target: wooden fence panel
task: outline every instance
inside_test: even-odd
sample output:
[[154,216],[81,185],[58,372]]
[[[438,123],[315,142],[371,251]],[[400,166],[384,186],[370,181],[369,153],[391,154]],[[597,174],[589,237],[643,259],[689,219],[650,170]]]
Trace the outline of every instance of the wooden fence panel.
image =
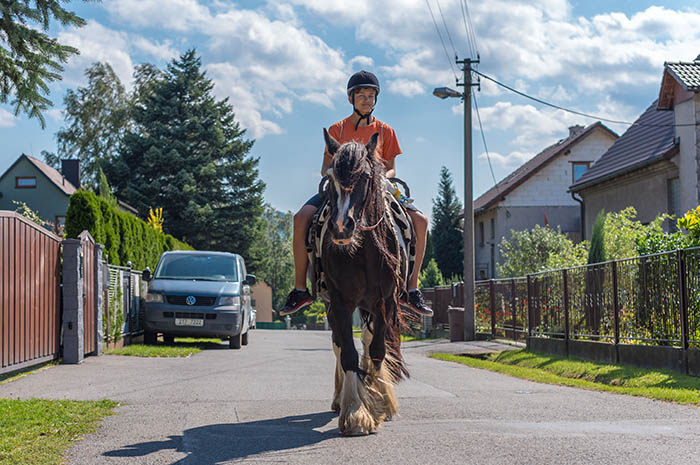
[[24,218],[16,212],[0,211],[0,374],[59,357],[60,307],[58,297],[60,290],[60,275],[58,267],[61,241],[59,237]]

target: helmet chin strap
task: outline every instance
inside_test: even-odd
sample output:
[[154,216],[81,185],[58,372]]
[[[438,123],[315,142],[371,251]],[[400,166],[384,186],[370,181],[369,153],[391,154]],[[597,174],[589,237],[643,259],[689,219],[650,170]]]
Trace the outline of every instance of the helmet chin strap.
[[362,114],[355,106],[355,96],[353,92],[352,97],[352,102],[354,111],[359,117],[358,121],[356,123],[355,130],[357,131],[358,128],[360,123],[363,119],[366,119],[368,125],[371,123],[372,113],[373,112],[375,107],[373,106],[371,110],[367,113],[366,114]]

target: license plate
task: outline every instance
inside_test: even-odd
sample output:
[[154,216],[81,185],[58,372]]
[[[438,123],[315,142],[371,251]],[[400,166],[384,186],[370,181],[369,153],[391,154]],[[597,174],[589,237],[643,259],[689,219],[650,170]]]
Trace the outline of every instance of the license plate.
[[175,325],[178,326],[195,326],[200,327],[204,326],[204,321],[205,320],[201,319],[176,318],[175,321]]

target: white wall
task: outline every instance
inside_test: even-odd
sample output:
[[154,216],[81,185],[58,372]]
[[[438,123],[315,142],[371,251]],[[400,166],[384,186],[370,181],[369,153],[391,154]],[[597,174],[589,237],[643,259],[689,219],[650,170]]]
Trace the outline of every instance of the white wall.
[[579,205],[567,191],[572,182],[572,162],[595,162],[614,142],[613,137],[603,130],[594,130],[593,132],[572,146],[568,154],[562,154],[544,167],[532,177],[509,194],[501,205],[507,207],[530,206],[563,206],[578,207]]
[[[680,141],[680,155],[677,159],[679,181],[680,187],[680,210],[683,214],[689,210],[695,208],[698,204],[698,149],[696,145],[698,140],[698,132],[700,129],[692,126],[676,126],[676,135]],[[677,104],[674,107],[675,122],[679,125],[684,124],[695,124],[698,111],[700,111],[700,95],[696,94],[693,98]]]

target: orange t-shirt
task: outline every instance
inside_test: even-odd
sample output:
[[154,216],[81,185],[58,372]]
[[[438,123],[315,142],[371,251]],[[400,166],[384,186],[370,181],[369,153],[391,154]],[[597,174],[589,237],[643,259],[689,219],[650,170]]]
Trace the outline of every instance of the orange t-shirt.
[[[355,131],[355,124],[348,118],[331,125],[328,131],[331,136],[338,141],[341,145],[348,142],[353,141],[363,144],[367,144],[374,133],[379,133],[378,141],[376,151],[377,156],[388,161],[392,160],[398,155],[402,153],[401,149],[394,130],[388,124],[380,122],[378,119],[374,118],[372,123],[367,126],[360,126]],[[326,148],[324,152],[324,157],[331,157]]]

